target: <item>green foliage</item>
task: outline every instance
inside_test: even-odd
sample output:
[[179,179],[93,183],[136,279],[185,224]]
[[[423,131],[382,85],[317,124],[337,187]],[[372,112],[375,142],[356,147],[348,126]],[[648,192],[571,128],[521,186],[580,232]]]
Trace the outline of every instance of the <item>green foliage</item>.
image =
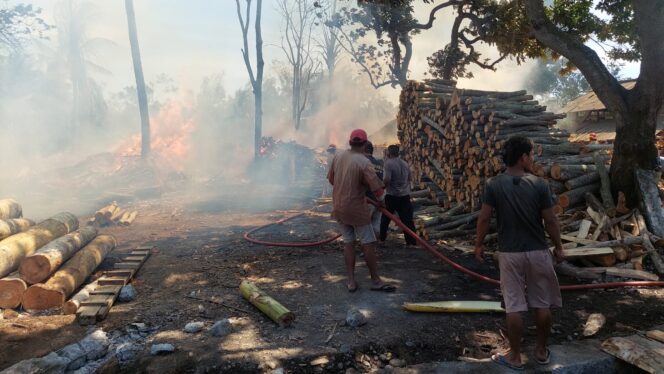
[[0,52],[14,51],[21,48],[22,43],[27,39],[32,37],[45,38],[45,32],[53,28],[45,22],[40,16],[41,12],[41,8],[35,8],[31,5],[20,4],[12,6],[6,5],[0,9]]

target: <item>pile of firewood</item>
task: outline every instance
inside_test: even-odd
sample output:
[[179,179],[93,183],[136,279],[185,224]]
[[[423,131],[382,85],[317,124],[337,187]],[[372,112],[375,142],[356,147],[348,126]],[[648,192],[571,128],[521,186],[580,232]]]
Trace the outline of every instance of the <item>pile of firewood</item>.
[[[454,209],[443,217],[433,208],[417,222],[424,236],[442,236],[446,234],[462,234],[477,216],[483,186],[486,180],[504,170],[501,154],[504,142],[511,136],[525,136],[535,141],[538,160],[534,172],[539,176],[549,179],[552,190],[558,197],[557,213],[583,209],[585,192],[600,192],[600,175],[608,178],[606,171],[609,158],[605,153],[612,145],[571,143],[567,131],[553,127],[557,120],[565,116],[549,112],[524,91],[502,92],[456,89],[454,81],[426,80],[424,82],[410,81],[401,93],[399,113],[397,117],[398,133],[406,161],[410,164],[419,187],[428,189],[432,203]],[[588,152],[598,151],[596,156]]]
[[[433,240],[474,235],[483,187],[486,181],[504,170],[501,154],[504,143],[511,136],[524,136],[533,140],[536,145],[537,160],[533,173],[547,179],[556,198],[555,210],[562,222],[568,257],[581,260],[573,263],[597,266],[604,268],[620,264],[619,269],[641,270],[641,261],[644,255],[651,253],[652,241],[643,239],[648,230],[638,211],[630,211],[625,206],[624,194],[620,194],[617,203],[613,200],[608,173],[612,144],[586,144],[570,142],[568,132],[554,127],[556,120],[564,116],[549,112],[524,91],[502,92],[457,89],[453,81],[425,80],[424,82],[410,81],[401,93],[399,114],[397,118],[398,132],[404,158],[411,166],[414,178],[413,200],[419,207],[415,215],[415,222],[418,233],[427,239]],[[651,256],[658,273],[664,269],[659,267],[662,259],[658,256]],[[492,232],[486,240],[496,239]],[[496,224],[492,221],[491,227],[494,232]],[[643,277],[657,276],[638,274]],[[597,277],[594,273],[586,277]]]
[[0,309],[14,309],[22,305],[25,310],[43,310],[62,306],[68,296],[72,294],[100,264],[106,256],[116,245],[115,239],[109,235],[98,235],[97,229],[93,227],[79,228],[78,217],[64,211],[36,224],[29,220],[21,218],[22,212],[21,206],[15,200],[1,199],[0,204],[0,258]]
[[96,211],[93,217],[88,221],[88,225],[96,227],[105,227],[118,225],[123,226],[129,226],[136,218],[139,212],[120,208],[117,202],[114,202]]

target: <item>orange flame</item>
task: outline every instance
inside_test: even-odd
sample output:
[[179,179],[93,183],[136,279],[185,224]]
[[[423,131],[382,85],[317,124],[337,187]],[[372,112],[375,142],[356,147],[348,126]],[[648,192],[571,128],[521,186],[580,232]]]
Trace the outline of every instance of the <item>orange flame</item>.
[[[161,107],[158,113],[150,118],[151,142],[151,150],[152,158],[164,162],[171,168],[178,171],[183,171],[190,155],[191,145],[191,135],[195,128],[195,123],[188,113],[193,113],[193,104],[181,98],[171,100]],[[126,141],[117,149],[120,156],[135,157],[141,155],[141,137],[138,133]]]

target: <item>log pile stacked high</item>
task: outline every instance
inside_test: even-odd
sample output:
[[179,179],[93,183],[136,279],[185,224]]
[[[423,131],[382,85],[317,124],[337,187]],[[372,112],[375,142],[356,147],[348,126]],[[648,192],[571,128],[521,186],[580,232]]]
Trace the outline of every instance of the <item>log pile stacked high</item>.
[[78,228],[78,218],[70,213],[60,213],[35,225],[31,220],[16,217],[22,216],[21,206],[13,200],[0,200],[0,247],[0,308],[13,309],[23,305],[24,309],[39,309],[63,306],[66,297],[74,292],[103,260],[107,253],[115,247],[115,239],[109,235],[97,235],[97,229],[93,227]]
[[[559,216],[564,234],[563,238],[566,254],[572,261],[561,272],[580,278],[597,279],[599,273],[635,279],[656,279],[657,275],[643,271],[642,259],[649,256],[657,273],[664,276],[664,264],[652,244],[664,245],[664,240],[649,232],[639,211],[626,209],[623,193],[619,194],[617,202],[613,200],[608,172],[611,148],[610,144],[585,144],[570,142],[568,132],[554,127],[556,120],[564,116],[549,112],[524,91],[500,92],[458,89],[453,81],[433,80],[410,81],[401,93],[397,123],[403,158],[410,164],[414,181],[413,201],[416,205],[415,222],[419,234],[430,240],[474,236],[484,184],[487,180],[503,171],[502,151],[506,140],[517,135],[532,139],[536,145],[536,162],[533,173],[547,179],[557,202],[554,210]],[[491,233],[486,240],[494,239],[497,234]],[[577,268],[573,264],[588,266],[592,268]],[[496,223],[492,222],[491,229],[495,231]]]
[[402,91],[400,99],[400,110],[397,118],[398,134],[403,150],[405,160],[410,164],[418,186],[429,189],[430,200],[446,209],[453,207],[452,215],[447,213],[441,218],[434,207],[429,216],[420,220],[420,229],[433,226],[435,231],[444,231],[469,225],[477,217],[483,186],[487,179],[496,175],[504,170],[501,154],[505,141],[512,136],[525,136],[535,141],[537,158],[536,174],[549,179],[553,192],[559,196],[557,213],[583,206],[585,192],[596,192],[600,190],[600,179],[595,161],[602,162],[603,167],[609,158],[599,154],[597,161],[590,152],[606,150],[610,145],[586,145],[569,142],[569,132],[553,127],[557,120],[565,116],[549,112],[525,91],[503,92],[457,89],[453,81],[431,79],[423,81],[410,81]]

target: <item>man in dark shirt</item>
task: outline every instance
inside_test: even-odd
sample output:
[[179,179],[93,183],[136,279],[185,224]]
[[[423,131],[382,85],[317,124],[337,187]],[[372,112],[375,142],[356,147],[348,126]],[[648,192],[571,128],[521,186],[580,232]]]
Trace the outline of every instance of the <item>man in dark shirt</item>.
[[[503,159],[507,167],[506,172],[490,179],[485,187],[480,215],[478,219],[475,254],[478,261],[483,262],[483,241],[489,229],[489,224],[492,213],[496,210],[498,229],[500,281],[507,314],[507,333],[511,351],[503,355],[499,354],[493,355],[492,359],[497,363],[516,370],[523,370],[520,345],[523,332],[523,323],[521,313],[531,308],[536,310],[536,332],[537,338],[535,352],[536,361],[541,364],[548,364],[550,357],[550,352],[546,345],[551,326],[551,308],[563,306],[558,281],[553,266],[553,257],[562,262],[563,256],[559,225],[553,211],[553,201],[551,192],[546,181],[531,174],[534,159],[533,142],[523,137],[512,137],[505,144]],[[552,255],[545,237],[545,228],[556,246]]]
[[[386,189],[386,195],[385,199],[386,209],[391,213],[396,212],[402,222],[413,231],[415,231],[413,219],[413,206],[410,197],[410,187],[411,177],[409,165],[399,157],[399,145],[389,145],[387,152],[387,159],[384,164],[383,172],[384,174],[383,179]],[[380,238],[381,243],[386,240],[390,220],[384,214],[381,219],[379,240]],[[404,233],[406,245],[416,245],[416,239],[405,232]]]

